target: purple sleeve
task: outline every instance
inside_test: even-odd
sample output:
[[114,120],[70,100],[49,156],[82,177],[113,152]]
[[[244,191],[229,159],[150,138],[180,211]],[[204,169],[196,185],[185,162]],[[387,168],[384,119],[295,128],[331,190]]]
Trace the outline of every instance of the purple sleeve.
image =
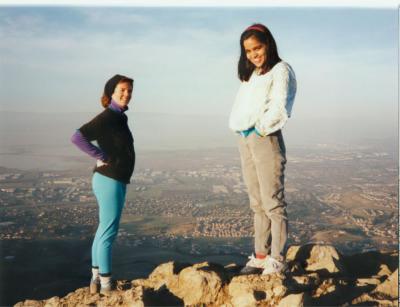
[[92,157],[100,160],[105,161],[107,160],[107,156],[104,151],[94,145],[85,138],[79,130],[75,130],[77,131],[72,135],[71,140],[71,142],[77,146],[78,148]]

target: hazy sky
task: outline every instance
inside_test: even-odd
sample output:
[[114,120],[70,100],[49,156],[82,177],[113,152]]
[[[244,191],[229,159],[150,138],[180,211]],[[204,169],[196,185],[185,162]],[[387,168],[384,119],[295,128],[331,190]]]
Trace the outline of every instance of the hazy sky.
[[291,64],[297,75],[298,91],[292,115],[303,118],[326,118],[346,117],[379,118],[392,121],[397,120],[398,70],[398,13],[397,9],[327,8],[294,7],[230,8],[213,7],[187,8],[157,7],[150,8],[130,7],[36,7],[1,7],[0,15],[0,111],[92,112],[100,109],[98,101],[106,80],[116,73],[125,74],[135,79],[134,95],[132,107],[135,112],[154,112],[184,114],[208,114],[227,115],[230,111],[239,83],[236,75],[240,34],[250,23],[261,22],[268,26],[276,39],[281,58]]

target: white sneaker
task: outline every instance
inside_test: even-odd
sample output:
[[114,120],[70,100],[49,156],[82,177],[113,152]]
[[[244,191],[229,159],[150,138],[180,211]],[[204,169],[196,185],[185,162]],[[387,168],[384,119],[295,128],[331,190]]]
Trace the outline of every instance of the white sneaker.
[[269,257],[267,255],[265,258],[261,259],[255,257],[253,253],[252,255],[248,257],[249,261],[247,262],[245,267],[240,271],[240,274],[252,274],[261,273],[261,270],[264,270],[266,267],[266,262]]
[[262,275],[266,275],[276,273],[282,273],[286,270],[288,266],[287,266],[286,262],[281,262],[271,257],[268,257],[267,261],[266,259],[266,264],[264,269],[262,273]]

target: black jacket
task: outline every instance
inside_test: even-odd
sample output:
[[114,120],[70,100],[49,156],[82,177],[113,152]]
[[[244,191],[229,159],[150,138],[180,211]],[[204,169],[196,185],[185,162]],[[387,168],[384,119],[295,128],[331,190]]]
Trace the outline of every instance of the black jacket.
[[104,161],[108,164],[100,167],[95,166],[93,171],[125,183],[130,183],[130,179],[134,170],[135,162],[134,140],[128,125],[128,120],[126,115],[107,108],[93,119],[89,122],[85,124],[79,129],[83,136],[90,141],[96,140],[100,148],[106,153],[108,160]]

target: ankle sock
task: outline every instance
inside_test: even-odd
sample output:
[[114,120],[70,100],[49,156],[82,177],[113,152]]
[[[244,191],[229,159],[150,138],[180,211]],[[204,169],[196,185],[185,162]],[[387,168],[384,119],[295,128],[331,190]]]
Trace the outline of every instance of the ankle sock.
[[259,259],[265,259],[266,257],[266,255],[264,254],[256,253],[256,258]]
[[99,279],[99,270],[98,266],[96,269],[96,267],[92,267],[92,280],[94,281]]
[[111,286],[111,276],[101,276],[100,274],[100,280],[101,288],[106,288]]

